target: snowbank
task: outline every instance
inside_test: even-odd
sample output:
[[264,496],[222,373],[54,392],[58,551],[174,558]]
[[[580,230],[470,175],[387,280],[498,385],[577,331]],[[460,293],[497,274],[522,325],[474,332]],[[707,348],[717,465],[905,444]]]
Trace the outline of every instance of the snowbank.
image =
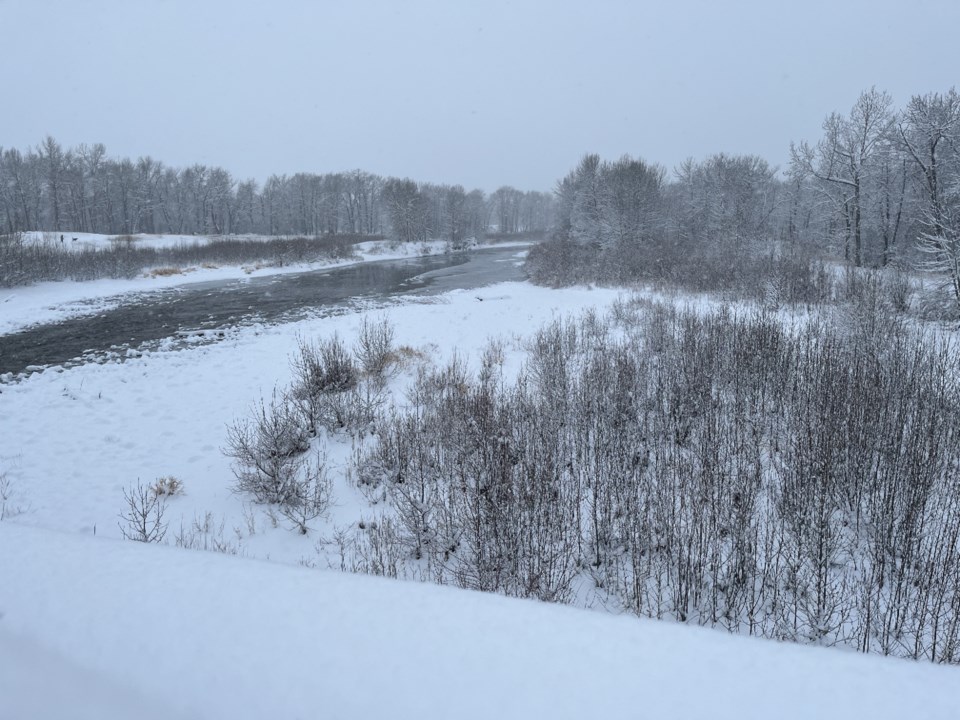
[[[955,718],[960,696],[957,669],[730,636],[722,633],[412,583],[402,583],[127,542],[59,534],[4,523],[0,525],[0,627],[98,679],[90,692],[123,688],[114,717],[123,717],[131,698],[144,697],[150,709],[155,699],[183,717],[212,718],[318,717],[485,718],[770,718]],[[44,665],[34,668],[42,680],[40,689],[0,671],[0,717],[12,706],[28,710],[17,718],[44,717],[33,711],[60,695],[60,674],[44,675]],[[5,633],[0,639],[0,668],[9,668],[11,637]],[[12,648],[28,665],[44,655]]]

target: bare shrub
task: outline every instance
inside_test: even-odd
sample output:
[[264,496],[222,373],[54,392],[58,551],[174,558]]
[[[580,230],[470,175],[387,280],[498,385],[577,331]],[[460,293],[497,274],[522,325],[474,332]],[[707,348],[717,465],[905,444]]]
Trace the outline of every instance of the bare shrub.
[[236,422],[228,428],[227,445],[223,452],[234,459],[233,471],[237,481],[236,490],[253,495],[257,502],[286,505],[296,501],[298,490],[299,472],[304,460],[304,454],[309,448],[308,436],[303,424],[301,415],[286,395],[275,392],[268,404],[262,398],[254,408],[253,416]]
[[489,340],[487,344],[482,351],[480,360],[481,366],[479,378],[482,383],[492,381],[500,376],[505,360],[505,344],[502,339],[498,338]]
[[167,525],[164,521],[165,499],[153,493],[150,488],[138,482],[136,486],[123,491],[126,508],[120,515],[121,521],[118,525],[124,538],[136,541],[150,543],[158,543],[162,541],[167,531]]
[[854,326],[814,319],[787,329],[768,310],[748,314],[729,309],[700,313],[664,306],[621,308],[605,321],[594,315],[546,326],[527,347],[529,357],[514,385],[501,382],[493,349],[475,374],[456,358],[445,367],[421,370],[406,407],[381,420],[375,439],[355,455],[355,478],[385,506],[378,524],[366,526],[350,548],[358,559],[340,564],[364,571],[400,576],[409,573],[470,588],[561,602],[573,598],[575,577],[590,577],[601,603],[639,615],[724,628],[728,631],[954,663],[960,660],[960,560],[955,539],[960,536],[960,450],[960,368],[950,345],[899,324],[890,289],[877,274],[856,272],[842,286]]
[[889,301],[892,308],[899,313],[906,313],[910,310],[911,299],[913,295],[913,288],[910,281],[909,275],[901,270],[894,269],[890,269],[885,272],[884,280]]
[[311,432],[315,432],[317,427],[330,425],[341,426],[343,411],[331,397],[354,389],[359,381],[359,373],[351,355],[340,338],[335,335],[330,338],[317,342],[308,342],[302,338],[298,339],[297,351],[292,360],[294,379],[290,395],[308,422]]
[[286,504],[281,505],[280,512],[291,522],[300,534],[306,535],[309,529],[308,523],[322,516],[330,506],[332,495],[332,483],[327,472],[325,456],[318,454],[314,461],[308,461],[303,464],[300,476],[294,486],[293,495]]
[[222,517],[218,523],[215,519],[212,512],[208,511],[201,515],[195,515],[192,521],[185,525],[181,518],[179,531],[175,533],[175,545],[180,548],[196,550],[217,552],[230,555],[237,555],[240,551],[240,546],[230,541],[225,534],[225,522]]
[[400,540],[396,523],[388,516],[382,516],[378,520],[362,521],[355,533],[352,549],[354,554],[353,564],[356,572],[393,578],[403,577],[404,562],[407,555]]
[[338,335],[314,343],[310,343],[302,338],[298,339],[298,348],[293,360],[293,368],[297,383],[313,394],[319,394],[345,391],[354,387],[359,379],[359,374],[350,353]]
[[16,495],[13,484],[6,472],[0,472],[0,521],[19,515],[23,512],[22,507],[14,504],[13,499]]
[[905,329],[903,311],[909,303],[909,284],[903,276],[874,270],[847,268],[844,278],[844,292],[847,300],[844,316],[852,332],[882,344]]
[[375,381],[381,382],[385,380],[394,358],[394,328],[386,316],[374,321],[364,316],[354,350],[354,355],[362,370],[367,376]]
[[253,241],[239,238],[220,238],[207,243],[186,244],[164,248],[144,247],[133,238],[112,242],[108,248],[65,249],[55,242],[27,243],[22,232],[8,235],[0,234],[0,287],[22,285],[47,280],[90,280],[105,277],[133,278],[148,268],[177,268],[194,267],[202,264],[239,265],[250,263],[286,264],[352,256],[352,244],[370,238],[356,235],[335,235],[319,237],[278,237]]

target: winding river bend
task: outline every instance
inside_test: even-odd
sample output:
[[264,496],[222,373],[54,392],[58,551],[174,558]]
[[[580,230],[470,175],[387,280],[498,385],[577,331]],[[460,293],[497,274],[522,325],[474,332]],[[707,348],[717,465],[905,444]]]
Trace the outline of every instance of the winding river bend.
[[367,262],[339,268],[232,281],[190,284],[136,295],[115,309],[54,324],[36,326],[14,334],[0,336],[0,374],[27,372],[31,367],[76,364],[169,338],[201,335],[211,342],[230,328],[255,322],[280,323],[343,308],[359,301],[384,302],[407,295],[430,295],[457,289],[471,289],[503,281],[524,279],[517,258],[519,247],[492,248],[469,252],[400,260]]

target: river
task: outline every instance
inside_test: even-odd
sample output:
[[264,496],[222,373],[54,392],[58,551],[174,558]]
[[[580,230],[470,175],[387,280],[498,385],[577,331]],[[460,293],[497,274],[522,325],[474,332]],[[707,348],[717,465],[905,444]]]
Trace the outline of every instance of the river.
[[342,309],[358,302],[383,302],[413,294],[435,294],[455,289],[469,289],[504,281],[524,279],[517,258],[520,247],[494,248],[400,260],[366,262],[344,267],[240,280],[190,284],[139,294],[114,309],[53,324],[41,325],[0,337],[0,374],[17,374],[45,366],[70,365],[122,356],[130,349],[155,346],[168,337],[213,343],[230,328],[249,324],[286,322]]

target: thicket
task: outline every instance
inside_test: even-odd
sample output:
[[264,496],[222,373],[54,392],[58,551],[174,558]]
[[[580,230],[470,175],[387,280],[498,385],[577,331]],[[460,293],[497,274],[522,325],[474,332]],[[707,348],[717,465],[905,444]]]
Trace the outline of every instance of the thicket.
[[836,282],[823,259],[809,247],[793,246],[760,248],[754,245],[736,246],[720,242],[713,244],[697,240],[679,238],[669,239],[663,235],[651,237],[643,242],[622,241],[606,246],[598,244],[582,244],[562,236],[531,248],[525,263],[525,271],[533,282],[553,287],[590,283],[613,285],[647,284],[662,289],[677,289],[700,293],[720,293],[731,299],[747,299],[771,305],[792,304],[815,305],[834,299]]
[[248,240],[233,238],[216,239],[208,243],[184,244],[168,248],[139,247],[135,239],[119,237],[108,248],[72,250],[54,241],[37,242],[27,241],[22,234],[0,235],[0,288],[54,280],[92,280],[102,278],[132,278],[151,268],[179,268],[208,264],[266,263],[276,265],[349,257],[356,242],[371,239],[365,236],[347,235],[312,237],[274,238],[263,240]]
[[902,325],[880,280],[866,278],[857,287],[857,300],[835,322],[814,319],[788,327],[770,312],[720,310],[703,314],[639,302],[621,303],[608,318],[589,313],[575,321],[555,322],[534,335],[520,376],[507,383],[500,371],[500,348],[492,346],[475,374],[458,358],[440,369],[422,370],[404,411],[379,416],[375,441],[358,454],[353,474],[358,485],[382,509],[379,518],[363,523],[352,538],[339,537],[342,567],[379,574],[399,575],[563,603],[583,596],[585,578],[603,603],[638,615],[725,628],[733,632],[944,662],[957,662],[960,652],[960,399],[957,358],[947,343]]
[[332,503],[332,483],[327,470],[326,457],[314,441],[322,429],[332,433],[363,434],[377,418],[386,399],[385,383],[398,358],[394,348],[393,326],[384,318],[374,320],[365,317],[352,351],[337,335],[318,341],[299,340],[297,352],[292,358],[293,382],[289,388],[274,392],[269,401],[260,400],[249,417],[237,420],[228,427],[225,454],[232,458],[237,492],[251,496],[256,502],[273,506],[302,534],[308,534],[309,523],[323,515]]

